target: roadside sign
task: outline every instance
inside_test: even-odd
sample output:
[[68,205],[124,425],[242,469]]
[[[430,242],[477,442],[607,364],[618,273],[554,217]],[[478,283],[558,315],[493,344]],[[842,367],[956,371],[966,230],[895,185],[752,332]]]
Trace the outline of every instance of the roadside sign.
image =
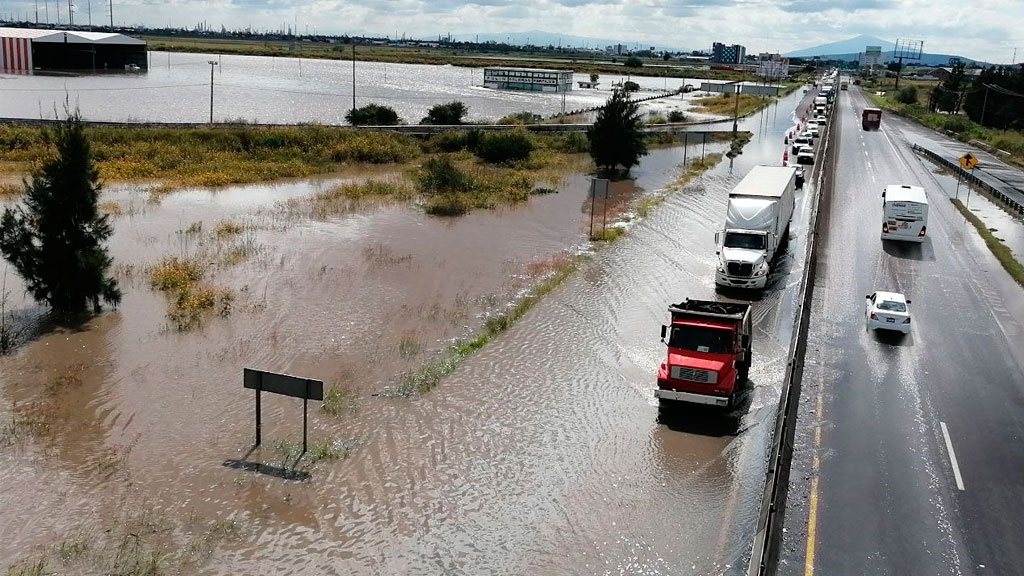
[[961,166],[965,169],[974,169],[978,163],[977,158],[969,152],[962,156],[959,160]]
[[591,180],[591,184],[590,193],[591,199],[606,199],[608,195],[608,191],[609,179],[600,179],[596,178]]
[[303,455],[307,450],[308,413],[307,408],[308,400],[323,400],[323,381],[245,368],[243,374],[243,388],[248,389],[253,389],[256,393],[255,411],[256,415],[256,445],[261,445],[261,393],[266,392],[299,398],[303,399]]

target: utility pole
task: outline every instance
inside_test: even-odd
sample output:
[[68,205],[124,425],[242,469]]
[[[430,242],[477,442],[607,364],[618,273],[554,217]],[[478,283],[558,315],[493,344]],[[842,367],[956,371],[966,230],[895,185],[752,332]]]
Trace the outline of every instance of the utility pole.
[[39,22],[38,4],[38,0],[35,0],[35,23],[38,24]]
[[112,32],[114,28],[113,12],[113,8],[112,6],[113,0],[109,0],[109,8],[110,24],[110,28]]
[[91,0],[87,0],[88,25],[91,31],[92,28],[91,17]]
[[352,42],[352,109],[355,110],[356,108],[356,41],[353,37]]
[[214,96],[214,67],[218,65],[218,61],[211,60],[207,62],[211,65],[210,80],[210,124],[213,124]]
[[73,0],[68,0],[69,20],[68,18],[69,26],[70,27],[74,26],[73,11]]
[[983,105],[981,117],[979,123],[984,128],[984,123],[985,111],[987,104],[987,99],[989,91],[989,84],[983,84],[986,90],[985,95],[983,101]]

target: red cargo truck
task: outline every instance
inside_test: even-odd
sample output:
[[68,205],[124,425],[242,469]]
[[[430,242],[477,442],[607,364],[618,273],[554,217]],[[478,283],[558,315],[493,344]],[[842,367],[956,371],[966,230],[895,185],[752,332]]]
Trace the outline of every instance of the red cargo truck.
[[658,389],[654,394],[664,404],[667,400],[728,407],[734,403],[738,389],[746,382],[751,364],[751,317],[749,304],[718,302],[687,299],[683,302],[669,306],[671,325],[661,327],[662,342],[667,345],[667,360],[661,364],[658,375]]
[[882,112],[879,108],[864,108],[862,115],[862,127],[864,131],[873,130],[878,130],[880,127]]

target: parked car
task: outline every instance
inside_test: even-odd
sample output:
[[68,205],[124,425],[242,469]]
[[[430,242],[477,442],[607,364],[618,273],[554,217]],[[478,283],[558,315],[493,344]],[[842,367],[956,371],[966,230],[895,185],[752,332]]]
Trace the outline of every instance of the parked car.
[[818,123],[814,121],[808,121],[806,128],[806,132],[810,132],[815,139],[820,135],[819,127],[820,128]]
[[808,146],[802,146],[799,150],[797,154],[797,164],[814,164],[814,151],[812,147]]
[[819,115],[815,117],[814,121],[818,123],[819,125],[820,126],[824,126],[827,122],[827,117],[824,115]]
[[695,91],[696,89],[694,85],[690,84],[685,84],[682,91],[685,93],[689,93]]
[[866,296],[866,329],[899,331],[907,335],[911,330],[911,316],[908,306],[911,302],[903,294],[893,292],[877,291]]

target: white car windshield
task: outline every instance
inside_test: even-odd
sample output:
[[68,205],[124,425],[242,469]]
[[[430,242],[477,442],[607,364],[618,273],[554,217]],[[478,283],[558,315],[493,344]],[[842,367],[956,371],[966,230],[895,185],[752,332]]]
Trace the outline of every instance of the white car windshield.
[[906,312],[906,306],[904,303],[896,301],[882,301],[876,305],[879,310],[897,312]]

